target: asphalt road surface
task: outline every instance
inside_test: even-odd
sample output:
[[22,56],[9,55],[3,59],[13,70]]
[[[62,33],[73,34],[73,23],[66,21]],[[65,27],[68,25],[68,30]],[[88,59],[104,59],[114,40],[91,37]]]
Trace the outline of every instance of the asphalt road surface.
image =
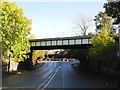
[[104,85],[106,84],[100,82],[100,81],[93,79],[88,75],[85,75],[74,70],[71,65],[73,63],[77,63],[75,62],[46,62],[46,64],[40,68],[34,71],[25,72],[21,74],[17,74],[5,77],[4,77],[2,82],[3,88],[32,88],[33,90],[35,89],[44,88],[42,89],[47,88],[108,88],[108,86]]

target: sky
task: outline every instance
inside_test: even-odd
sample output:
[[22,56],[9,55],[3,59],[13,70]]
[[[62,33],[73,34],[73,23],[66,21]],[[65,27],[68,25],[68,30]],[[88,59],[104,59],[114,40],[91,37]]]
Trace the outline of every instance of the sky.
[[[78,2],[77,1],[72,2],[66,1],[68,2],[53,2],[55,1],[47,2],[39,1],[39,2],[35,0],[36,1],[25,1],[27,2],[21,1],[17,2],[17,5],[25,10],[25,15],[28,19],[32,19],[32,23],[31,28],[32,26],[31,34],[35,34],[38,38],[41,38],[56,37],[73,36],[78,35],[78,31],[77,31],[74,29],[75,25],[75,19],[79,16],[81,12],[85,12],[91,16],[93,16],[93,17],[98,14],[99,11],[103,11],[103,5],[105,1],[106,0],[91,0],[91,2],[86,0],[82,0]],[[95,28],[93,22],[92,27],[93,28],[89,28],[88,32],[94,32]]]

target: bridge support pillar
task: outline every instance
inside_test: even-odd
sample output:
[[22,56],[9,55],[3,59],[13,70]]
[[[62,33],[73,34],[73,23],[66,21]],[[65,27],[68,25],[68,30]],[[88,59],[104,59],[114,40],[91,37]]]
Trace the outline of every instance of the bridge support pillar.
[[32,55],[33,51],[32,48],[29,54],[28,52],[29,58],[27,58],[24,62],[24,69],[27,70],[33,70],[34,69],[32,59]]
[[29,55],[29,58],[28,58],[23,61],[19,62],[17,69],[18,70],[33,70],[34,69],[32,61],[32,54],[33,50],[31,50],[31,52],[26,55]]
[[68,63],[68,58],[67,61]]

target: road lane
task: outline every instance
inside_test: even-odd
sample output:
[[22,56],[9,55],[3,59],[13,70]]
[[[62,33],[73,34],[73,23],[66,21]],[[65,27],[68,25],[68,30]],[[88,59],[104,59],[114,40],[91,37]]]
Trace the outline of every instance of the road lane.
[[3,77],[2,82],[3,87],[18,88],[36,88],[40,86],[40,85],[44,83],[45,80],[46,82],[46,78],[47,80],[49,76],[56,70],[57,64],[56,62],[49,62],[51,63],[47,62],[46,63],[46,64],[40,68],[34,71],[24,72],[26,73],[21,74],[17,74],[5,77]]
[[81,73],[79,73],[72,68],[71,65],[73,62],[69,62],[67,63],[63,62],[60,66],[60,67],[57,73],[54,78],[53,78],[49,84],[46,88],[107,88],[109,87],[104,84],[94,79],[94,80],[90,77],[88,76],[90,75],[85,75]]

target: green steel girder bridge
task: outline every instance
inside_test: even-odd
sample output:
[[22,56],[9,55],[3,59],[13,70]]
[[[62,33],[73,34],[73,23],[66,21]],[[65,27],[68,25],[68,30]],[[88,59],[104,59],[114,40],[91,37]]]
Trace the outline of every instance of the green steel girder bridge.
[[91,37],[93,36],[76,36],[72,37],[67,37],[53,38],[39,39],[35,39],[29,40],[31,48],[31,50],[42,50],[57,49],[80,49],[89,48],[87,47],[91,46]]

